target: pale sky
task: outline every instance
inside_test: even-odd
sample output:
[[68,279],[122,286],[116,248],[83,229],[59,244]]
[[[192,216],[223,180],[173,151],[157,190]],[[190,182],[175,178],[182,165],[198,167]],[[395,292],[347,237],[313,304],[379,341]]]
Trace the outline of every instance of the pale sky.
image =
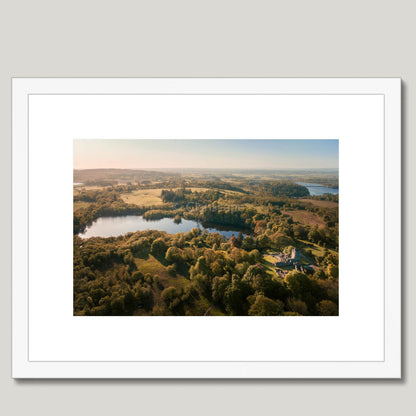
[[106,140],[74,140],[74,169],[113,168],[136,169],[200,168],[207,169],[297,169],[320,168],[338,168],[338,140],[141,140]]

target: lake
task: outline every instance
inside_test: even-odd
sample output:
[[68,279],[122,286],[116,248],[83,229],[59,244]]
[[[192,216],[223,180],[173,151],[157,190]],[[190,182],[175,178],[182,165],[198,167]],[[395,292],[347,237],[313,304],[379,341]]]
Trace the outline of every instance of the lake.
[[194,227],[212,233],[219,233],[225,237],[230,238],[233,234],[237,237],[240,231],[217,226],[211,228],[206,227],[194,220],[190,220],[182,219],[180,223],[175,223],[173,218],[166,218],[155,220],[145,220],[142,216],[134,215],[128,216],[104,217],[99,218],[86,228],[85,232],[78,235],[83,238],[98,237],[106,237],[117,236],[132,232],[148,230],[155,230],[164,231],[170,234],[190,232]]
[[326,194],[338,194],[340,189],[336,188],[328,188],[322,185],[318,184],[310,183],[296,182],[296,184],[304,186],[307,188],[311,196],[318,196]]

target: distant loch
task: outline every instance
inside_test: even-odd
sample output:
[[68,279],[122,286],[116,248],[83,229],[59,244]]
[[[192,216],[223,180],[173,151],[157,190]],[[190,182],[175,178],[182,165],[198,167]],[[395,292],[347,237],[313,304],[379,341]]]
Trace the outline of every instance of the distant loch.
[[336,188],[328,188],[320,184],[311,183],[297,182],[296,183],[296,184],[304,186],[307,188],[311,196],[318,196],[326,194],[338,194],[340,189]]

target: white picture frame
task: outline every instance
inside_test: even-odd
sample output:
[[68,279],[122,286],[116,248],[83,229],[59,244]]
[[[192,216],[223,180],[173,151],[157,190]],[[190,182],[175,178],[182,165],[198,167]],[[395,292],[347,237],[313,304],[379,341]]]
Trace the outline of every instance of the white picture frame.
[[[12,375],[16,378],[375,378],[401,378],[401,80],[396,78],[191,79],[99,78],[14,78],[12,84]],[[72,242],[67,232],[72,226],[72,155],[72,140],[76,138],[179,138],[190,138],[338,138],[340,142],[340,317],[332,317],[171,317],[138,319],[134,317],[73,317],[72,309]],[[56,218],[46,208],[62,214],[62,229],[44,222]],[[366,245],[363,250],[371,255],[371,262],[360,252],[354,256],[353,244]],[[49,266],[42,269],[42,257],[49,246],[53,255],[48,260]],[[136,110],[148,111],[146,119],[138,126]],[[355,243],[348,236],[355,224],[359,224]],[[54,270],[57,263],[65,270],[58,282]],[[50,186],[63,183],[48,193],[42,178],[47,178]],[[146,347],[136,335],[141,331],[150,342]]]

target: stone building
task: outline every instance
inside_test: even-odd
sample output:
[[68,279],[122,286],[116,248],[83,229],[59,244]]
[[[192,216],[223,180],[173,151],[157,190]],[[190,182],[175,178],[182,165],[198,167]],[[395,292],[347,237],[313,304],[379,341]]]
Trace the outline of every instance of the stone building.
[[290,254],[281,253],[272,256],[276,259],[274,264],[276,267],[287,266],[299,266],[301,265],[300,260],[300,251],[295,248],[293,248]]

